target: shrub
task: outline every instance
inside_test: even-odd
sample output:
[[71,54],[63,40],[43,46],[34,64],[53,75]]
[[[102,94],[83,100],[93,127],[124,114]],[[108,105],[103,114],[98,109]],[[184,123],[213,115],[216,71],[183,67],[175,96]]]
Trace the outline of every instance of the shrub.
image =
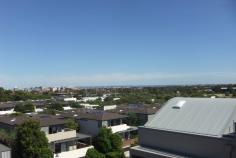
[[105,155],[104,155],[100,153],[95,149],[89,149],[86,154],[86,158],[105,158]]
[[122,153],[124,152],[120,152],[114,151],[116,152],[110,152],[106,154],[106,158],[125,158],[124,154]]

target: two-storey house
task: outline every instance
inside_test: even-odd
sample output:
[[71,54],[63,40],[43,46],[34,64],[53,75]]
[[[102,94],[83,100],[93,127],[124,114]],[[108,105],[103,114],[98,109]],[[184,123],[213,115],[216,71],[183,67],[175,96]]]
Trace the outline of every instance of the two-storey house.
[[70,129],[65,128],[66,120],[60,117],[51,115],[32,115],[30,116],[24,115],[20,116],[1,116],[0,119],[0,128],[10,131],[15,129],[18,125],[22,124],[25,120],[29,119],[38,120],[40,123],[41,129],[45,134],[48,140],[49,144],[50,147],[54,154],[54,158],[77,158],[84,157],[86,153],[86,151],[90,148],[92,148],[91,144],[91,140],[90,136],[82,134],[76,132],[76,130]]

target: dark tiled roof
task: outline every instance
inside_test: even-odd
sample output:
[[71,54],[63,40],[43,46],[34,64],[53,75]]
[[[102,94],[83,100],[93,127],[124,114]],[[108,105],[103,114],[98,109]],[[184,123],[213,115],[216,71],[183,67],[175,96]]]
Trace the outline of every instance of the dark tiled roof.
[[145,114],[154,114],[159,110],[156,108],[135,108],[133,109],[122,109],[124,110],[120,113],[130,113]]
[[15,126],[23,124],[26,120],[30,119],[34,120],[38,120],[40,122],[40,126],[43,127],[49,126],[52,125],[56,125],[65,124],[66,122],[66,120],[61,118],[62,117],[50,115],[31,115],[33,116],[26,115],[16,116],[12,116],[8,115],[10,116],[1,116],[0,119],[0,123],[3,123],[11,126]]
[[50,101],[48,100],[37,100],[39,101],[35,100],[37,101],[30,101],[30,103],[31,103],[37,107],[43,107],[50,103]]
[[24,104],[27,103],[31,103],[37,107],[42,107],[48,104],[48,102],[49,104],[51,100],[49,99],[45,99],[43,100],[36,100],[20,101],[12,101],[4,102],[0,102],[0,109],[13,108],[14,108],[16,104],[20,103]]
[[15,107],[16,102],[0,102],[0,109],[4,109],[13,108]]
[[66,117],[73,117],[79,119],[84,119],[99,120],[103,121],[108,120],[120,119],[128,117],[126,115],[122,115],[117,113],[108,112],[100,110],[93,110],[79,109],[81,110],[76,110],[68,111],[61,113],[61,116]]
[[85,113],[83,113],[79,115],[78,114],[78,118],[83,119],[83,118],[85,119],[100,120],[107,120],[120,119],[125,118],[128,116],[118,114],[116,113],[105,112],[101,111],[102,112],[95,112],[89,113],[91,112]]
[[133,113],[140,114],[145,114],[149,115],[154,114],[159,110],[161,106],[155,106],[141,105],[143,106],[139,105],[138,106],[130,105],[132,106],[128,105],[122,105],[124,106],[120,106],[116,109],[112,110],[109,111],[114,112],[115,112],[123,114]]

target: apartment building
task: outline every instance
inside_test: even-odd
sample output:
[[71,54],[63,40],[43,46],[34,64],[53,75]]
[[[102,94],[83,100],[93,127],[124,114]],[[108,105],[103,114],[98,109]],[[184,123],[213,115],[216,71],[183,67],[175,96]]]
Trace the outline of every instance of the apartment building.
[[205,158],[236,158],[236,122],[235,124],[236,116],[236,99],[199,98],[182,98],[174,98],[170,100],[158,111],[153,119],[143,126],[139,127],[139,146],[131,148],[130,153],[132,158]]

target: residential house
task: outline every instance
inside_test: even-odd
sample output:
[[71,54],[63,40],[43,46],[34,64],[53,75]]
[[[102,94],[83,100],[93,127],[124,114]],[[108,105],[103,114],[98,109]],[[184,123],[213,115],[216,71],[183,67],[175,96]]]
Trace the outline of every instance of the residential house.
[[76,130],[70,129],[65,128],[66,120],[58,116],[48,115],[30,115],[32,116],[23,115],[21,116],[4,116],[0,117],[0,128],[10,131],[27,120],[28,119],[38,120],[40,122],[41,130],[46,133],[45,134],[49,142],[49,145],[54,154],[54,158],[77,158],[84,157],[86,153],[86,151],[90,148],[92,148],[91,143],[91,137],[87,135],[78,133],[77,134]]
[[80,106],[86,109],[95,109],[99,107],[99,105],[95,104],[81,103],[80,102]]
[[130,135],[133,132],[137,132],[137,128],[135,127],[128,126],[127,124],[123,123],[123,120],[127,118],[127,117],[128,116],[115,113],[108,112],[100,110],[76,109],[78,110],[69,111],[62,113],[61,116],[70,118],[72,117],[77,120],[78,124],[79,124],[80,132],[83,133],[91,135],[94,137],[98,135],[100,128],[105,127],[109,128],[111,129],[113,133],[118,133],[125,139],[129,139]]
[[84,98],[80,98],[82,99],[78,101],[84,102],[85,102],[85,103],[90,101],[94,101],[101,98],[102,97],[82,97]]
[[14,113],[15,102],[0,102],[0,115],[10,114]]
[[138,119],[139,125],[143,125],[149,121],[154,117],[156,112],[160,109],[160,106],[154,105],[156,106],[151,105],[137,104],[131,104],[127,105],[123,105],[119,106],[115,109],[109,110],[112,112],[114,112],[122,114],[127,115],[131,113],[136,114],[136,115]]
[[14,109],[17,104],[31,103],[32,104],[35,106],[35,112],[42,112],[46,105],[51,103],[49,102],[52,100],[48,99],[44,99],[40,100],[36,100],[20,101],[12,101],[4,102],[0,102],[0,115],[3,115],[15,113]]

